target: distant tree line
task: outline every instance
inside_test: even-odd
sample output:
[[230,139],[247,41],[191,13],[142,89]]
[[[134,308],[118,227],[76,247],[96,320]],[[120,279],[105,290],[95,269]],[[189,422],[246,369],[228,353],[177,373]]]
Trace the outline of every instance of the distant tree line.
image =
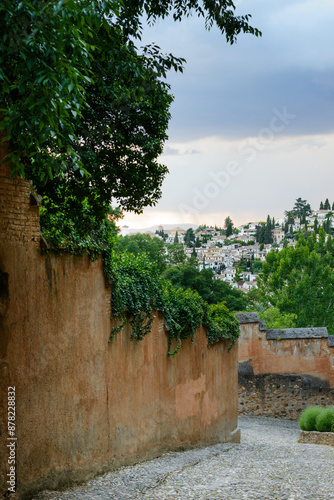
[[328,198],[327,197],[324,203],[321,201],[320,205],[319,210],[334,210],[334,201],[331,207],[331,205]]

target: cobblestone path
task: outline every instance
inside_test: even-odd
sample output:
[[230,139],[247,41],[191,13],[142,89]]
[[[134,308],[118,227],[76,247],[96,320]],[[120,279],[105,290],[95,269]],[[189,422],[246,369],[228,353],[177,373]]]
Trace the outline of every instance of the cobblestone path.
[[37,500],[100,500],[104,499],[117,500],[212,500],[216,499],[227,500],[268,500],[275,499],[298,500],[302,499],[325,500],[334,499],[334,448],[328,446],[301,444],[297,442],[299,434],[297,424],[293,422],[266,418],[244,416],[239,418],[242,439],[240,444],[221,444],[184,452],[167,453],[159,458],[106,474],[81,486],[61,492],[43,492],[33,498]]

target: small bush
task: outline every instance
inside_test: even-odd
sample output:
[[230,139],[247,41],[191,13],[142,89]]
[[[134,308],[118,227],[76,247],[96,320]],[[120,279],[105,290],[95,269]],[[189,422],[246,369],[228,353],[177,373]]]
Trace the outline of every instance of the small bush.
[[312,406],[307,408],[302,412],[302,413],[298,423],[301,429],[307,431],[315,431],[316,429],[316,419],[321,415],[324,410],[322,407],[318,406]]
[[333,406],[323,410],[317,417],[316,420],[316,430],[320,432],[331,432],[334,420],[334,406]]

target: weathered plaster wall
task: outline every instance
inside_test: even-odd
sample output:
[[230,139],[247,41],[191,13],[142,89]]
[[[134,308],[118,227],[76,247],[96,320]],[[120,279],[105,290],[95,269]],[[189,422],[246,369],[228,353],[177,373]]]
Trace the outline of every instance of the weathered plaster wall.
[[239,340],[239,412],[260,415],[267,415],[286,418],[297,419],[305,406],[316,404],[326,406],[334,404],[334,337],[328,335],[326,328],[302,329],[267,330],[265,324],[259,321],[257,313],[237,315],[241,325],[241,334]]
[[[2,217],[0,224],[0,266],[2,281],[0,361],[1,384],[0,493],[6,491],[8,466],[6,402],[8,386],[16,386],[16,475],[21,498],[38,489],[58,486],[85,479],[97,473],[155,455],[164,450],[223,441],[238,441],[237,418],[237,346],[227,353],[228,341],[221,342],[207,350],[204,329],[197,330],[193,346],[186,340],[176,358],[167,358],[167,337],[162,318],[157,316],[151,333],[141,342],[130,342],[128,328],[118,334],[112,344],[107,344],[111,328],[110,313],[110,290],[105,283],[101,260],[91,263],[88,258],[41,256],[35,235],[26,239],[26,231],[14,239],[5,231]],[[20,181],[21,189],[17,206],[26,205],[30,227],[38,226],[38,212],[34,209],[29,212],[29,184]]]

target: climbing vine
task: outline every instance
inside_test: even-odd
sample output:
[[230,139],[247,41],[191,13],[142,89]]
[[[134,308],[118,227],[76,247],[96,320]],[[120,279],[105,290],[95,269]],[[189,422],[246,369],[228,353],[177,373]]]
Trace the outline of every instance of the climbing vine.
[[42,234],[47,246],[42,251],[46,253],[51,250],[59,254],[62,252],[80,255],[87,254],[91,260],[95,260],[103,253],[108,253],[114,244],[117,233],[115,222],[119,216],[119,212],[106,206],[105,211],[110,217],[97,217],[96,211],[86,199],[80,201],[76,198],[69,196],[64,198],[57,203],[47,197],[43,197],[43,205],[40,209],[40,221]]
[[[169,337],[168,344],[168,356],[174,356],[181,346],[183,339],[190,338],[193,343],[195,331],[201,326],[204,314],[205,302],[196,291],[189,289],[184,290],[180,288],[176,290],[168,280],[162,283],[162,311],[167,325]],[[177,343],[176,347],[172,350],[172,346],[174,339]]]
[[154,316],[153,311],[161,301],[161,293],[159,279],[155,266],[148,258],[145,253],[135,255],[128,252],[118,253],[114,251],[108,257],[108,262],[104,260],[105,270],[105,274],[110,281],[112,286],[111,295],[111,304],[113,317],[119,320],[119,326],[113,328],[110,337],[109,342],[113,339],[114,335],[129,321],[132,327],[131,340],[142,340],[145,335],[150,332]]
[[229,350],[232,348],[240,334],[240,328],[239,323],[235,315],[226,307],[225,303],[222,302],[208,305],[203,324],[207,329],[208,343],[208,347],[217,342],[223,339],[231,339]]
[[102,254],[105,275],[111,285],[111,301],[112,315],[118,324],[112,328],[109,340],[110,343],[116,334],[129,322],[131,329],[131,340],[142,340],[151,330],[156,311],[164,315],[168,336],[168,355],[173,356],[180,350],[183,340],[190,338],[192,343],[196,330],[202,325],[207,327],[208,347],[222,339],[231,339],[231,349],[239,335],[239,324],[234,314],[222,303],[209,305],[196,291],[191,289],[175,288],[171,282],[163,278],[156,263],[144,252],[134,254],[127,251],[118,251],[114,241],[117,233],[115,222],[119,214],[111,210],[109,218],[97,218],[86,200],[81,201],[80,211],[76,205],[78,201],[69,197],[61,204],[56,204],[46,198],[40,212],[43,237],[48,241],[48,248],[44,251],[68,252],[79,255],[87,254],[92,261]]
[[168,333],[168,356],[174,356],[182,346],[182,340],[190,338],[193,343],[195,332],[202,324],[207,328],[208,346],[223,339],[231,339],[230,350],[239,335],[239,324],[234,314],[230,312],[224,303],[208,305],[196,291],[190,289],[174,288],[171,282],[161,278],[154,263],[143,253],[136,255],[129,252],[118,253],[114,251],[110,255],[109,263],[105,262],[105,273],[112,284],[111,303],[114,318],[118,320],[118,326],[112,328],[109,343],[128,321],[132,328],[131,340],[141,340],[151,329],[154,318],[154,310],[163,313]]

